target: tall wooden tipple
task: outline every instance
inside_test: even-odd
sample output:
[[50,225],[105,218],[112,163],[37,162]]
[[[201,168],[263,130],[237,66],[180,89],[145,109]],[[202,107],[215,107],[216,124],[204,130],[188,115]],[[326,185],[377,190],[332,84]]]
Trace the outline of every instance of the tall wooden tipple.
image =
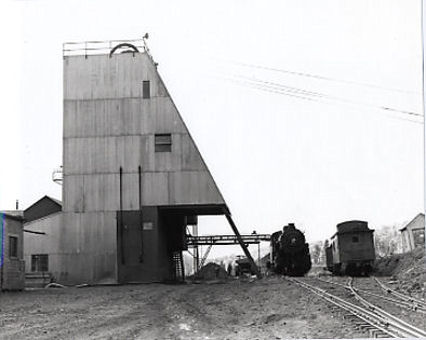
[[34,222],[26,227],[46,234],[27,236],[31,244],[37,237],[40,248],[48,249],[49,270],[56,281],[63,283],[108,283],[151,282],[174,280],[183,276],[182,251],[186,249],[185,232],[188,221],[199,215],[228,215],[229,211],[223,198],[157,70],[157,65],[143,42],[118,42],[64,43],[63,69],[64,75],[63,128],[63,212]]

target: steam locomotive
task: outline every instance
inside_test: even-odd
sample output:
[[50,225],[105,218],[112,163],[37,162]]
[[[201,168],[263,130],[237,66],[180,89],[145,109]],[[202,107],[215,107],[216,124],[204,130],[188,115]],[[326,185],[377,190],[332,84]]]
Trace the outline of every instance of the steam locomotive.
[[309,246],[306,242],[304,234],[296,228],[294,224],[290,223],[282,229],[284,230],[276,232],[271,235],[270,252],[270,259],[268,265],[268,267],[276,273],[291,276],[302,276],[308,272],[311,268],[311,260],[309,250]]

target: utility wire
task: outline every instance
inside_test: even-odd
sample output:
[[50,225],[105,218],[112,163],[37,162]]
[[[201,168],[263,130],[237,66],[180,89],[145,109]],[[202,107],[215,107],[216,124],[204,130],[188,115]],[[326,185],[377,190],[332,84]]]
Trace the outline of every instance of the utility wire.
[[275,89],[272,87],[265,86],[263,85],[250,82],[236,79],[228,78],[224,78],[229,81],[248,87],[261,90],[267,92],[278,94],[280,94],[304,100],[311,101],[319,102],[318,98],[304,96],[300,94],[300,95],[289,90],[279,89]]
[[322,93],[310,91],[295,87],[291,87],[278,83],[251,78],[237,75],[237,80],[225,77],[225,79],[232,81],[251,87],[268,92],[271,92],[306,100],[322,102],[325,100],[331,100],[360,106],[371,107],[377,109],[418,117],[423,117],[422,114],[415,112],[397,109],[385,106],[380,106],[369,103],[351,100],[352,99],[338,97]]
[[392,116],[389,115],[389,118],[394,119],[396,119],[410,122],[422,125],[424,125],[424,122],[422,121],[418,121],[410,119],[400,117]]
[[389,88],[363,82],[351,81],[352,80],[339,79],[331,77],[313,74],[304,72],[300,72],[283,69],[276,68],[259,65],[240,62],[234,61],[226,61],[232,64],[250,68],[259,69],[276,72],[283,73],[300,76],[307,77],[315,79],[343,83],[353,85],[361,86],[378,89],[389,91],[404,93],[415,94],[421,94],[416,91],[408,90],[393,88]]
[[[337,104],[332,102],[321,100],[319,98],[309,97],[301,95],[296,94],[288,91],[278,89],[270,88],[266,86],[263,86],[259,84],[255,84],[234,79],[226,79],[243,86],[271,93],[283,95],[303,100],[315,102],[323,103],[331,105],[335,105]],[[388,115],[390,118],[402,120],[423,125],[423,121],[419,121]],[[354,102],[347,102],[347,104],[358,105],[364,105]],[[382,107],[373,107],[376,109],[380,109]]]

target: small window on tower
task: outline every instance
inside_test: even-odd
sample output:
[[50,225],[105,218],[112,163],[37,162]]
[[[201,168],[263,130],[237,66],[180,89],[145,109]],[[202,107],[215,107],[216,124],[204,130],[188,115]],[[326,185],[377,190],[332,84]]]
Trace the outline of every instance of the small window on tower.
[[171,148],[172,144],[171,134],[155,134],[155,152],[171,152]]
[[352,238],[352,242],[356,243],[360,241],[359,240],[358,236],[353,236]]
[[143,81],[143,98],[150,98],[150,82],[149,80],[147,81]]

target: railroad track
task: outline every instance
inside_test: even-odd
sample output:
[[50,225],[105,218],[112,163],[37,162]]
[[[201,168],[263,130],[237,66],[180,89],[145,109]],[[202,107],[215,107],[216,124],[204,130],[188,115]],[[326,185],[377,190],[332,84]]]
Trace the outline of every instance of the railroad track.
[[405,301],[406,301],[412,305],[413,309],[422,311],[426,314],[426,302],[398,292],[382,283],[380,280],[375,277],[373,277],[373,278],[378,285],[387,293]]
[[421,338],[426,337],[426,331],[418,328],[410,324],[391,314],[376,306],[366,300],[359,295],[352,285],[353,281],[352,277],[348,284],[348,285],[352,292],[355,298],[362,304],[371,310],[375,312],[386,320],[387,320],[389,326],[398,333],[406,337],[417,337]]
[[[395,299],[388,296],[376,294],[369,291],[357,288],[353,288],[357,291],[365,295],[371,296],[385,300],[398,306],[407,309],[423,314],[426,314],[426,304],[421,301],[405,295],[398,292],[394,292],[394,296],[398,297],[400,299]],[[318,278],[317,280],[327,283],[343,287],[349,290],[351,289],[346,285],[339,283]],[[383,285],[386,288],[380,287],[390,293],[387,289],[391,289]],[[378,282],[380,286],[381,283],[382,282]],[[375,278],[373,278],[377,281],[379,281]]]
[[301,280],[293,278],[285,278],[288,280],[310,291],[336,306],[348,312],[362,321],[361,323],[356,323],[359,327],[369,331],[370,337],[404,337],[421,338],[426,337],[426,332],[411,325],[396,317],[373,305],[364,299],[352,288],[352,293],[354,296],[363,306],[356,305],[330,293],[325,290],[309,284]]

